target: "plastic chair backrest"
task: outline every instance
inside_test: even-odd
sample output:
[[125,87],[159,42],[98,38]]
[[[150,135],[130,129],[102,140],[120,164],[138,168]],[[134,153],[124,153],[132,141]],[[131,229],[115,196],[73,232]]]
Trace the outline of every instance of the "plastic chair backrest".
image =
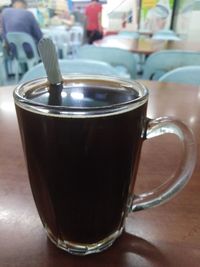
[[166,82],[171,82],[185,84],[200,85],[200,66],[184,66],[186,67],[181,67],[168,72],[162,76],[161,77],[159,80],[159,81]]
[[181,50],[165,50],[158,52],[154,53],[148,57],[144,65],[143,76],[142,78],[148,80],[157,80],[163,75],[167,72],[182,66],[199,65],[200,65],[200,52],[187,51]]
[[57,54],[59,58],[66,58],[68,54],[69,46],[69,34],[67,30],[62,28],[56,27],[52,27],[48,34],[48,37],[52,39],[52,40],[55,45],[55,49],[56,47]]
[[[16,56],[17,60],[21,63],[29,63],[31,60],[32,64],[32,65],[38,62],[40,58],[38,53],[36,45],[33,39],[29,34],[22,32],[9,32],[8,34],[7,32],[6,38],[8,42],[14,44],[16,48],[17,55]],[[30,45],[33,52],[33,56],[30,60],[27,56],[23,47],[23,45],[26,43]]]
[[[61,71],[62,75],[69,74],[69,73],[90,74],[97,74],[113,76],[120,76],[116,69],[107,63],[93,60],[79,59],[61,59],[60,61],[59,59],[59,64]],[[20,82],[26,82],[37,78],[46,77],[46,73],[42,62],[32,68],[27,72],[24,75]]]
[[98,60],[106,62],[112,65],[113,66],[122,66],[126,68],[132,79],[136,78],[136,74],[137,60],[135,56],[130,52],[122,49],[117,48],[105,47],[100,47],[92,45],[85,45],[80,47],[77,51],[77,57],[80,58]]
[[75,26],[74,26],[70,28],[68,32],[69,36],[69,44],[72,46],[78,46],[82,45],[83,41],[84,30],[82,26],[77,26],[79,25]]
[[58,29],[53,29],[49,32],[49,36],[52,40],[57,48],[62,49],[63,45],[64,44],[69,42],[69,35],[67,31],[66,30]]

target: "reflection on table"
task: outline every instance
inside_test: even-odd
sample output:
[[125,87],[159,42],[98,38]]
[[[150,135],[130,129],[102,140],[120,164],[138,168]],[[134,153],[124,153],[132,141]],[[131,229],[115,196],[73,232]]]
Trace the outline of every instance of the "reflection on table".
[[[154,266],[162,267],[167,266],[199,266],[200,258],[200,199],[199,195],[200,189],[200,181],[199,176],[200,162],[198,157],[196,168],[190,181],[182,192],[169,202],[162,206],[153,209],[132,214],[127,218],[125,233],[117,240],[111,248],[100,254],[84,257],[78,257],[72,256],[58,249],[48,241],[37,213],[33,200],[29,185],[22,149],[12,96],[13,86],[9,87],[0,87],[0,120],[1,124],[0,131],[0,221],[0,267],[6,267],[18,266],[23,267],[42,267],[46,266],[57,267],[71,266],[76,267],[85,266],[89,267],[102,266],[116,267],[141,266],[145,267]],[[178,117],[186,123],[193,131],[199,147],[200,143],[200,87],[153,82],[141,81],[148,87],[150,92],[149,99],[148,116],[152,118],[166,115]],[[175,170],[180,157],[181,149],[178,140],[171,135],[157,138],[144,142],[139,169],[136,191],[141,192],[152,188]]]

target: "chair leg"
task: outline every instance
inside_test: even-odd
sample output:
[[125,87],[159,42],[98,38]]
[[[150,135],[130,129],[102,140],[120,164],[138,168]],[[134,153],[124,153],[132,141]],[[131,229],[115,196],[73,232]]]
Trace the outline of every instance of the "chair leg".
[[0,54],[0,63],[1,67],[0,78],[0,85],[4,85],[6,82],[6,78],[7,80],[5,65],[5,61],[2,54],[1,56]]
[[19,64],[20,64],[16,58],[15,60],[15,65],[14,63],[15,69],[15,81],[17,84],[19,80],[19,76],[20,66]]

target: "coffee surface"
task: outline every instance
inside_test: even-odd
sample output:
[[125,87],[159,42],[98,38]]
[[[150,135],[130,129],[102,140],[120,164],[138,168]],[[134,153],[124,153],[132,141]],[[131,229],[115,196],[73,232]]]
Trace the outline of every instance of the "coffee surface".
[[[64,87],[61,93],[61,97],[60,106],[73,107],[99,107],[110,106],[114,105],[128,102],[134,100],[140,96],[137,91],[132,89],[123,87],[119,88],[111,87],[110,88],[98,87],[83,85],[78,87],[70,86]],[[28,93],[26,97],[31,100],[37,103],[48,105],[49,101],[50,94],[47,88],[42,89],[35,92]]]

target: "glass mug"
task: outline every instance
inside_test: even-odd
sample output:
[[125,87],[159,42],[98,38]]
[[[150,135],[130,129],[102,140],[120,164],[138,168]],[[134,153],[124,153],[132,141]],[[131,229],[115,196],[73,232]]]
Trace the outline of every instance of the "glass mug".
[[[60,97],[59,103],[50,103],[50,93],[47,80],[42,78],[20,85],[14,90],[14,98],[23,147],[27,164],[32,193],[42,222],[49,238],[58,247],[74,254],[84,255],[101,251],[109,247],[122,232],[124,228],[125,219],[129,212],[141,210],[161,204],[168,200],[184,186],[189,179],[194,168],[196,156],[195,144],[192,133],[182,122],[167,117],[151,120],[146,117],[146,113],[148,97],[148,90],[141,84],[135,81],[129,81],[105,76],[83,75],[69,75],[63,79],[63,88]],[[142,144],[144,140],[166,133],[172,133],[178,136],[183,146],[183,157],[178,170],[174,176],[167,180],[152,192],[134,196],[134,187]]]

